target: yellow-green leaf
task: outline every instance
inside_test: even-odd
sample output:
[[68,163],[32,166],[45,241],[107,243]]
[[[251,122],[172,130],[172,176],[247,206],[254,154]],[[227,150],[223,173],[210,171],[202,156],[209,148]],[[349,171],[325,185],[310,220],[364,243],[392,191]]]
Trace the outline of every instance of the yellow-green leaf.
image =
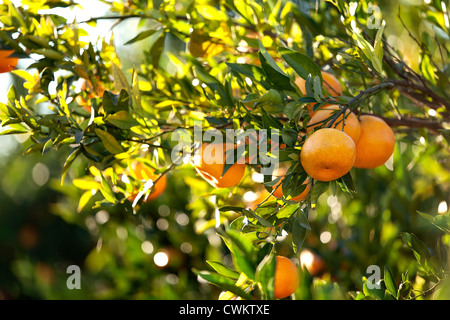
[[95,132],[97,135],[101,140],[107,150],[113,154],[116,154],[124,152],[123,148],[122,147],[115,138],[114,136],[113,136],[109,133],[103,130],[97,128],[96,127]]
[[105,121],[106,121],[117,127],[121,129],[129,129],[139,124],[135,121],[135,120],[127,111],[123,110],[117,112],[106,117]]

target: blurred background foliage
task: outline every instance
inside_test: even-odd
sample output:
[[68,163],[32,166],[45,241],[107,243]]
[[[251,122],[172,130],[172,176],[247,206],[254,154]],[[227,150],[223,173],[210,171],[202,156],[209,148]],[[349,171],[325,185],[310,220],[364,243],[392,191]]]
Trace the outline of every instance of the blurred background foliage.
[[[169,173],[167,188],[162,196],[142,205],[136,215],[128,204],[92,210],[95,201],[102,199],[98,191],[82,209],[78,201],[85,191],[70,183],[60,184],[62,167],[69,149],[51,150],[44,155],[34,153],[23,156],[29,142],[20,135],[0,136],[0,299],[217,299],[221,290],[206,283],[191,272],[192,268],[210,269],[205,260],[222,261],[231,265],[231,256],[214,229],[214,198],[211,194],[212,189],[205,181],[200,181],[190,165],[181,166]],[[299,263],[302,252],[308,253],[306,261],[315,261],[304,275],[296,297],[310,299],[332,299],[349,298],[348,292],[362,291],[368,265],[389,266],[398,284],[401,280],[401,274],[407,272],[415,290],[426,291],[435,284],[424,275],[411,250],[404,245],[398,234],[402,232],[414,233],[427,247],[432,255],[448,268],[450,236],[428,222],[417,211],[434,215],[447,213],[449,203],[449,158],[441,137],[426,129],[402,128],[397,130],[397,143],[393,159],[395,171],[385,166],[372,170],[352,169],[356,192],[352,197],[339,191],[329,190],[321,196],[314,210],[309,213],[311,229],[307,234],[302,251],[294,255],[288,238],[277,243],[277,251]],[[128,19],[112,29],[117,55],[125,71],[139,64],[152,66],[152,58],[159,55],[166,70],[156,72],[150,68],[144,72],[164,82],[158,72],[183,72],[173,61],[164,62],[169,53],[154,50],[184,50],[187,40],[183,38],[183,21],[178,21],[180,34],[170,34],[163,40],[151,36],[125,46],[143,25],[138,19]],[[385,37],[415,69],[420,69],[417,45],[396,17],[400,6],[403,20],[416,35],[428,29],[427,19],[438,19],[422,9],[423,1],[386,1],[378,1],[384,20],[388,21]],[[316,60],[331,66],[341,46],[338,40],[342,31],[333,21],[340,18],[335,10],[329,10],[326,1],[300,1],[291,1],[302,10],[298,15],[309,29],[317,47],[313,48]],[[95,16],[137,13],[147,1],[107,1],[92,3],[80,1],[87,8],[100,8]],[[67,267],[73,264],[81,267],[81,290],[70,290],[66,288]],[[77,158],[68,174],[68,179],[73,180],[88,174],[89,162],[84,158]],[[248,174],[239,192],[232,200],[240,204],[254,196],[252,178]],[[0,81],[2,102],[11,81],[19,89],[24,81],[15,75],[1,74]],[[385,96],[376,96],[366,108],[381,113],[387,111],[380,105],[391,105]],[[357,93],[352,86],[353,75],[342,68],[339,72],[350,94]],[[115,20],[101,20],[96,25],[97,33],[108,32]],[[409,100],[398,96],[397,104],[402,111],[415,108]],[[193,1],[175,1],[176,10],[182,13]],[[214,5],[214,1],[197,1],[197,5]],[[450,298],[448,290],[440,296],[434,292],[436,298]],[[302,43],[302,38],[293,32],[294,42]],[[27,61],[21,60],[18,68],[26,68]],[[431,6],[441,6],[441,2],[431,0]],[[81,20],[90,19],[89,13],[84,12]],[[154,45],[153,41],[164,41],[165,46]],[[153,52],[147,52],[145,47],[152,47]],[[155,6],[163,1],[152,1]],[[270,37],[264,40],[270,45]]]

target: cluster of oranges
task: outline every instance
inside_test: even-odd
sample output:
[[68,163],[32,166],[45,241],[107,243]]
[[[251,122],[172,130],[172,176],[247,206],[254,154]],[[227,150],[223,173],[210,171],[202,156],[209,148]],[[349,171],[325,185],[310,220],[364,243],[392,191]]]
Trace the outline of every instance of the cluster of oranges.
[[[300,161],[305,171],[311,178],[325,182],[335,180],[347,174],[353,167],[360,168],[373,168],[383,165],[392,155],[395,145],[395,136],[388,124],[380,118],[372,115],[362,115],[358,118],[351,110],[343,109],[337,105],[326,105],[313,112],[313,104],[308,104],[307,109],[310,115],[306,131],[308,135],[300,151]],[[232,187],[238,185],[245,174],[245,164],[237,163],[232,164],[224,174],[225,161],[208,162],[205,150],[209,145],[203,145],[197,151],[194,167],[200,175],[213,186],[217,188]],[[299,284],[299,274],[297,266],[288,258],[281,256],[277,256],[274,280],[274,299],[281,299],[287,297],[295,292]],[[333,96],[342,96],[342,89],[337,79],[331,74],[323,72],[324,88]],[[302,193],[288,200],[294,201],[303,201],[307,196],[311,187],[309,178],[303,183],[307,185]],[[222,156],[218,158],[225,159],[227,153],[234,149],[234,144],[224,144],[218,149]],[[280,185],[274,186],[272,195],[277,198],[285,198]],[[295,82],[302,92],[306,93],[304,80],[300,78]],[[284,177],[287,168],[281,168],[274,173],[274,177]],[[211,150],[207,156],[214,156]]]
[[[370,115],[361,115],[359,119],[349,110],[343,110],[337,105],[327,105],[314,112],[309,105],[310,120],[307,125],[307,134],[313,132],[306,140],[301,150],[300,157],[302,165],[310,177],[320,181],[329,181],[337,179],[348,173],[352,167],[369,169],[383,165],[393,153],[395,145],[395,137],[393,131],[385,121],[378,117]],[[326,72],[322,72],[324,83],[324,88],[334,96],[342,95],[342,89],[337,79],[332,75]],[[305,91],[303,83],[299,83],[301,91]]]
[[[393,153],[395,145],[395,137],[393,131],[385,121],[378,117],[370,115],[362,115],[358,118],[351,110],[343,110],[339,105],[326,105],[314,112],[311,105],[307,105],[310,116],[306,131],[308,135],[301,149],[300,160],[305,171],[311,178],[325,182],[335,180],[347,174],[351,168],[374,168],[384,164]],[[214,151],[205,153],[209,145],[203,144],[197,151],[194,165],[198,173],[215,188],[226,188],[236,186],[244,176],[245,170],[245,163],[235,163],[230,166],[223,176],[226,154],[236,147],[231,144],[219,145],[215,150],[223,155],[219,161],[208,161],[207,157],[215,157]],[[342,94],[342,89],[337,79],[327,72],[323,72],[324,87],[329,93],[333,92],[336,96]],[[305,199],[310,189],[310,182],[306,181],[307,186],[301,194],[288,200],[300,201]],[[272,194],[277,198],[283,198],[281,184],[278,184]],[[304,80],[295,81],[302,92],[305,91]],[[274,173],[275,177],[284,176],[287,171],[282,169]]]

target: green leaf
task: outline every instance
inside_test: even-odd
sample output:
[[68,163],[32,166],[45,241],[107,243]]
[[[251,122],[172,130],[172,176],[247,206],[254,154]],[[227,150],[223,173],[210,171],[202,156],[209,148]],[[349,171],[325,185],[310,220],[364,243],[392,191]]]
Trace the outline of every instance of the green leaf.
[[80,146],[79,146],[72,149],[64,164],[61,177],[61,185],[63,185],[67,173],[70,167],[75,160],[80,154],[81,153],[81,149]]
[[374,54],[375,58],[376,70],[381,74],[383,70],[382,61],[383,63],[383,53],[384,55],[382,37],[386,24],[386,23],[383,19],[381,26],[378,30],[376,36],[374,44]]
[[289,66],[293,68],[293,69],[301,78],[306,79],[311,74],[313,80],[317,75],[322,83],[322,76],[321,71],[318,65],[309,57],[305,55],[290,49],[281,46],[278,50],[283,58]]
[[256,265],[250,260],[250,256],[247,255],[235,247],[232,247],[231,251],[234,263],[237,269],[238,270],[246,275],[248,278],[253,280],[255,277]]
[[321,195],[328,190],[330,183],[328,182],[324,182],[315,180],[314,183],[310,192],[310,195],[311,205],[314,207],[318,200],[318,199],[320,196]]
[[114,113],[118,111],[123,110],[128,111],[130,103],[130,96],[127,90],[122,88],[119,94],[120,95],[115,95],[115,94],[107,90],[106,89],[103,95],[103,107],[107,115]]
[[286,205],[277,212],[276,216],[280,219],[288,218],[292,216],[292,214],[298,210],[299,206],[298,204],[288,204],[290,205]]
[[286,142],[286,146],[293,147],[297,141],[299,132],[298,131],[295,124],[291,124],[287,123],[283,128],[281,132],[282,139],[285,144]]
[[137,125],[138,125],[138,123],[130,114],[130,113],[124,110],[122,110],[110,115],[105,118],[105,121],[121,129],[129,129]]
[[234,206],[225,206],[220,208],[219,207],[219,211],[224,212],[233,211],[238,213],[242,213],[242,211],[246,208]]
[[311,229],[306,215],[304,211],[300,208],[290,217],[288,226],[290,226],[290,230],[286,230],[291,233],[292,237],[292,243],[294,252],[298,252],[301,248],[305,239],[307,231]]
[[383,287],[379,288],[374,287],[369,289],[368,285],[367,287],[367,282],[364,282],[363,287],[363,293],[366,294],[364,295],[375,299],[382,300],[383,300],[385,296],[385,290]]
[[325,98],[322,92],[322,80],[318,77],[320,76],[315,76],[313,80],[314,97],[316,101],[320,102],[324,100]]
[[225,243],[228,247],[232,255],[235,266],[237,270],[243,273],[250,279],[254,279],[255,277],[256,266],[252,260],[252,258],[254,255],[254,248],[252,243],[250,239],[243,237],[237,230],[229,229],[225,232],[219,232]]
[[444,215],[440,215],[442,214],[435,216],[433,220],[433,224],[440,229],[445,232],[449,234],[450,234],[450,217],[448,214]]
[[141,32],[133,38],[126,42],[124,45],[128,45],[133,43],[139,41],[143,40],[149,37],[154,34],[154,33],[158,31],[157,29],[149,29],[151,30],[146,30]]
[[74,179],[72,180],[72,184],[76,187],[82,190],[88,190],[90,191],[94,189],[99,189],[100,185],[99,183],[92,178],[90,179],[84,179],[78,178],[80,179]]
[[33,53],[41,54],[47,58],[55,60],[62,60],[64,57],[64,55],[58,51],[51,49],[47,48],[44,48],[40,49],[33,49]]
[[307,76],[305,83],[305,87],[306,95],[310,97],[314,97],[314,101],[315,99],[317,101],[315,96],[314,87],[314,79],[312,75],[311,74]]
[[342,190],[346,192],[352,196],[354,192],[355,193],[356,193],[356,189],[350,172],[347,173],[347,174],[337,180]]
[[280,94],[277,90],[271,89],[262,94],[264,95],[258,99],[257,102],[266,103],[277,104],[281,104],[283,103],[282,98]]
[[110,153],[114,154],[118,154],[124,152],[124,151],[122,147],[114,137],[109,133],[103,130],[97,128],[96,127],[95,132],[97,135],[101,140],[105,147]]
[[353,33],[353,37],[357,46],[360,48],[366,57],[372,64],[373,68],[381,75],[383,71],[383,56],[382,39],[382,35],[384,31],[385,21],[383,21],[381,28],[377,32],[375,42],[375,48],[366,40],[365,40],[363,36],[355,32]]
[[11,124],[7,126],[10,127],[5,129],[1,131],[0,130],[0,135],[20,134],[28,133],[31,131],[23,125],[19,123],[15,123],[17,124]]
[[101,181],[101,188],[99,189],[102,194],[105,198],[105,200],[111,203],[115,203],[117,202],[113,191],[111,187],[107,181],[104,177],[102,173],[100,171]]
[[291,233],[292,233],[292,240],[293,250],[296,254],[300,250],[302,246],[306,236],[307,229],[303,227],[299,224],[298,223],[294,223]]
[[100,162],[102,161],[104,157],[99,153],[93,149],[85,145],[82,145],[81,148],[84,155],[95,162]]
[[274,297],[274,278],[276,266],[276,258],[273,250],[269,255],[266,255],[258,265],[256,271],[255,280],[261,284],[262,288],[263,295],[263,299],[268,300],[272,300]]
[[200,271],[193,269],[192,271],[198,276],[199,276],[210,283],[217,286],[222,289],[229,291],[245,299],[249,300],[253,300],[253,297],[249,294],[245,292],[242,288],[238,287],[232,279],[216,273],[212,273],[205,271]]
[[435,216],[418,211],[417,211],[421,216],[438,228],[443,231],[447,233],[450,233],[450,216],[447,214],[440,214]]
[[18,95],[16,89],[14,85],[11,85],[7,93],[7,97],[9,104],[10,105],[14,106],[15,102],[17,99]]
[[290,79],[287,75],[276,63],[270,55],[267,50],[263,45],[260,39],[258,39],[259,47],[259,54],[261,65],[263,69],[267,76],[267,80],[275,87],[284,90],[295,92],[295,88],[291,85]]
[[254,251],[255,250],[251,241],[242,236],[239,232],[235,230],[229,229],[226,234],[233,244],[235,246],[245,254],[250,257],[253,255]]
[[[269,115],[262,107],[261,109],[262,113],[262,117],[263,125],[264,129],[268,129],[273,128],[277,129],[281,131],[283,128],[283,124],[277,119],[271,115]],[[270,136],[270,132],[268,132],[269,137]]]
[[227,19],[227,15],[222,11],[211,5],[207,5],[203,4],[203,5],[198,6],[198,11],[204,18],[215,21],[224,21]]
[[90,190],[86,191],[85,191],[80,198],[79,201],[77,209],[77,212],[80,213],[90,200],[92,197],[92,191]]
[[235,271],[230,269],[221,263],[219,262],[209,260],[205,261],[217,272],[222,275],[230,278],[237,279],[239,278],[239,273],[238,273]]
[[432,63],[430,57],[427,55],[425,53],[422,57],[420,65],[421,73],[422,71],[423,76],[433,84],[436,84],[435,68]]
[[305,50],[308,57],[312,59],[314,56],[313,41],[313,37],[309,29],[306,25],[300,25],[301,30],[302,32],[302,36]]
[[[296,101],[292,101],[288,103],[287,103],[284,108],[283,111],[284,115],[290,120],[293,120],[297,123],[301,115],[303,108],[303,104],[300,102]],[[297,121],[294,120],[298,119],[297,120]]]
[[299,208],[297,212],[295,214],[295,218],[298,224],[307,230],[311,230],[311,228],[309,223],[308,218],[304,210],[300,208]]
[[106,90],[103,95],[102,102],[103,100],[103,108],[106,114],[111,114],[117,111],[116,108],[116,104],[113,99],[113,98],[115,95],[107,90]]
[[256,219],[260,225],[267,227],[273,227],[273,225],[268,221],[254,211],[250,209],[244,209],[243,212],[248,218],[252,219]]
[[387,289],[392,296],[397,297],[397,286],[395,282],[395,280],[392,274],[392,273],[388,267],[389,266],[385,266],[384,269],[384,282]]
[[196,74],[199,80],[215,91],[223,98],[226,105],[230,107],[234,107],[234,103],[233,102],[227,91],[220,81],[210,74],[200,65],[200,66],[196,65],[195,68]]
[[126,90],[129,95],[131,94],[131,89],[126,77],[121,68],[114,63],[112,65],[112,73],[114,81],[114,86],[116,90],[120,92],[122,89]]
[[266,81],[266,77],[267,77],[264,71],[261,67],[249,64],[227,63],[228,67],[232,70],[245,76],[250,78],[250,79],[259,83],[268,90],[268,84]]
[[417,238],[417,237],[414,233],[400,232],[399,235],[404,244],[413,250],[414,255],[419,263],[424,269],[427,274],[433,274],[435,273],[431,264],[431,256],[425,244]]

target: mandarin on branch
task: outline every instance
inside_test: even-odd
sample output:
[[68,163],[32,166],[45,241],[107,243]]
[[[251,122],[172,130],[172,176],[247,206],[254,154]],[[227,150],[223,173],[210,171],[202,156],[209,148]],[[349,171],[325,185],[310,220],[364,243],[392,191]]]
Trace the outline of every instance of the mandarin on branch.
[[304,143],[300,155],[300,160],[304,169],[309,176],[317,180],[326,182],[340,178],[349,172],[355,162],[356,152],[356,147],[352,138],[343,131],[333,128],[324,128],[316,131],[309,136]]
[[226,144],[203,144],[196,152],[194,156],[194,166],[197,171],[208,183],[217,188],[228,188],[236,186],[242,179],[245,173],[245,163],[233,163],[223,175],[227,157],[229,153],[234,151],[234,145],[225,143]]
[[[280,199],[284,197],[285,198],[291,201],[301,201],[307,198],[308,195],[311,188],[311,183],[307,180],[302,184],[306,185],[306,188],[300,194],[295,196],[291,198],[288,198],[289,195],[284,195],[282,189],[282,184],[280,179],[280,183],[279,183],[271,188],[276,190],[272,193],[273,196]],[[284,178],[289,167],[285,166],[279,168],[275,171],[273,175],[275,178],[280,177]]]
[[276,262],[274,282],[274,299],[282,299],[287,297],[293,294],[297,289],[299,285],[299,274],[297,266],[290,259],[283,256],[278,255],[276,258]]
[[393,153],[395,146],[395,136],[393,131],[387,123],[382,119],[378,117],[370,115],[360,115],[361,135],[356,147],[356,157],[354,167],[370,169],[383,165],[390,157]]
[[[154,172],[153,168],[146,167],[142,162],[137,162],[134,166],[133,170],[135,174],[137,179],[143,182],[149,180],[153,180],[153,181],[157,179],[159,175]],[[144,202],[150,201],[159,197],[165,191],[167,184],[167,179],[165,174],[151,187],[151,192],[147,197],[143,196]],[[127,199],[133,202],[139,192],[138,190],[134,190],[136,191]]]
[[[345,117],[343,113],[336,118],[330,127],[342,130],[350,136],[356,144],[358,141],[361,134],[361,130],[360,123],[358,119],[354,113],[349,110],[345,110]],[[316,112],[310,119],[307,125],[307,133],[310,133],[314,128],[319,127],[326,127],[330,122],[334,115],[342,109],[337,105],[329,105],[323,107]]]

